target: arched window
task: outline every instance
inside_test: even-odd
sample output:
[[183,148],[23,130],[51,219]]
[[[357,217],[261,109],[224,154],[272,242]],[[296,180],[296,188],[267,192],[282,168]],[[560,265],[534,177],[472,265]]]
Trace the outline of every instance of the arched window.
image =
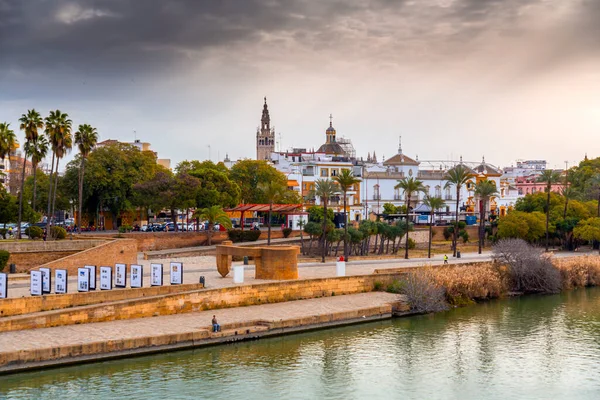
[[437,197],[441,197],[441,187],[442,186],[438,185],[436,186],[435,187],[435,196]]

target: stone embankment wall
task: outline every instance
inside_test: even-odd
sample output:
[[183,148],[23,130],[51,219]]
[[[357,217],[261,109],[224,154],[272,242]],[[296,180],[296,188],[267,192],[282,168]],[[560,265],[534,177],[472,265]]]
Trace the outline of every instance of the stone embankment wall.
[[[205,290],[200,290],[120,301],[120,294],[115,290],[106,292],[106,299],[104,303],[79,307],[75,301],[79,299],[76,294],[59,296],[65,298],[63,306],[68,308],[32,315],[22,315],[0,318],[0,332],[27,329],[138,318],[185,313],[214,309],[273,303],[304,299],[359,293],[373,291],[376,282],[386,286],[401,275],[397,274],[385,274],[288,281]],[[27,307],[25,300],[22,305],[14,302],[13,307]]]

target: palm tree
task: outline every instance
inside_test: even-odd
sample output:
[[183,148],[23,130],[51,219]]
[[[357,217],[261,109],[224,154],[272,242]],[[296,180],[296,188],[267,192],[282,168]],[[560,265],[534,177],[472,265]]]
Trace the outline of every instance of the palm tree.
[[267,200],[269,204],[268,223],[268,246],[270,246],[271,238],[271,220],[272,216],[273,204],[280,201],[284,199],[286,195],[287,188],[281,184],[275,181],[271,181],[264,183],[260,184],[258,188],[263,194]]
[[212,245],[212,235],[215,224],[221,225],[228,229],[230,229],[232,225],[229,216],[225,213],[221,207],[215,205],[210,207],[197,210],[194,214],[194,218],[199,218],[203,220],[208,222],[208,228],[207,232],[208,242],[208,246]]
[[37,211],[36,196],[37,184],[36,180],[37,176],[37,168],[40,162],[47,156],[48,148],[49,144],[47,140],[44,136],[38,136],[37,140],[33,142],[26,142],[25,146],[26,148],[26,152],[31,155],[32,164],[33,170],[33,190],[32,205],[33,211]]
[[[56,196],[56,192],[58,181],[58,168],[60,160],[72,146],[72,138],[71,134],[72,122],[66,113],[62,113],[60,110],[50,111],[49,115],[45,120],[46,124],[46,128],[45,132],[52,147],[53,154],[50,178],[52,178],[52,173],[56,171],[54,186],[54,194],[52,191],[53,187],[52,179],[49,180],[48,205],[48,212],[46,229],[49,231],[51,217],[54,213],[54,207]],[[56,158],[56,166],[53,164]]]
[[456,207],[455,222],[454,226],[452,248],[453,246],[453,257],[456,257],[457,247],[457,242],[458,222],[459,214],[460,192],[461,189],[467,182],[469,180],[470,172],[468,168],[462,164],[458,164],[453,168],[448,171],[446,177],[446,182],[444,186],[445,189],[454,186],[456,189]]
[[566,186],[566,185],[562,188],[561,189],[561,193],[565,199],[565,204],[563,212],[563,219],[566,219],[568,208],[569,201],[572,199],[576,199],[577,198],[579,193],[572,187],[570,186]]
[[432,230],[432,228],[436,211],[443,207],[445,204],[444,200],[440,197],[433,197],[426,195],[423,201],[424,204],[430,208],[431,217],[429,227],[429,233],[428,254],[428,258],[431,258]]
[[395,187],[395,189],[403,189],[406,200],[406,232],[405,255],[405,259],[408,259],[409,237],[409,217],[411,198],[413,193],[421,192],[425,193],[426,189],[422,181],[419,180],[412,177],[404,178],[398,181],[398,183]]
[[82,209],[83,189],[84,178],[85,161],[88,156],[96,144],[98,139],[98,134],[95,128],[87,124],[79,125],[78,130],[75,134],[75,143],[77,144],[81,157],[81,163],[79,175],[78,212],[78,216],[77,225],[79,233],[81,233]]
[[542,182],[546,184],[547,199],[546,204],[546,234],[545,251],[547,252],[549,249],[549,218],[550,196],[551,191],[553,185],[560,183],[561,177],[560,173],[553,170],[549,169],[543,171],[541,175],[538,178],[538,182]]
[[597,175],[592,176],[587,183],[592,187],[596,189],[598,197],[597,212],[597,217],[600,217],[600,174],[595,174]]
[[44,129],[44,123],[42,117],[35,109],[32,109],[23,114],[19,120],[20,124],[20,130],[25,131],[25,142],[23,154],[23,165],[20,191],[19,198],[19,211],[18,215],[17,238],[21,239],[22,208],[23,192],[28,152],[32,145],[27,143],[32,143],[36,142],[39,136],[38,130]]
[[478,253],[481,254],[482,252],[482,248],[485,236],[484,234],[485,230],[485,223],[487,203],[491,197],[498,193],[496,186],[494,181],[483,179],[476,185],[475,190],[475,195],[479,198],[480,204],[480,217],[479,238],[479,242]]
[[14,132],[10,127],[10,123],[4,122],[0,124],[0,159],[4,160],[8,156],[10,155],[11,151],[15,148],[18,143],[16,136]]
[[326,241],[327,221],[328,223],[327,214],[327,205],[330,199],[336,195],[339,191],[337,184],[333,181],[329,179],[319,179],[315,181],[315,187],[314,194],[320,198],[320,200],[323,205],[323,223],[322,230],[323,228],[322,237],[322,262],[325,263],[326,247]]
[[347,206],[347,192],[351,190],[354,185],[358,184],[361,180],[353,175],[352,171],[348,169],[343,169],[340,174],[334,177],[333,179],[338,185],[343,194],[344,218],[344,259],[347,263],[349,256],[348,245],[348,227]]

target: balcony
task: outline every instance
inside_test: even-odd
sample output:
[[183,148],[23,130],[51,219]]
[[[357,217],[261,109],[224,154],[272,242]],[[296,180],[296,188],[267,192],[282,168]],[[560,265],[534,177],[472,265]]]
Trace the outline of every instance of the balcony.
[[372,196],[372,200],[381,200],[381,195],[376,195],[378,194]]

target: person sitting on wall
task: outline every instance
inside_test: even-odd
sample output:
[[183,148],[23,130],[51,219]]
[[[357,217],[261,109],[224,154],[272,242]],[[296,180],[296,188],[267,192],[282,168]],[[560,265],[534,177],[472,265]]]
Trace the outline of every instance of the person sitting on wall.
[[217,315],[213,315],[212,321],[213,331],[214,332],[219,332],[221,330],[220,326],[217,321],[216,316]]

